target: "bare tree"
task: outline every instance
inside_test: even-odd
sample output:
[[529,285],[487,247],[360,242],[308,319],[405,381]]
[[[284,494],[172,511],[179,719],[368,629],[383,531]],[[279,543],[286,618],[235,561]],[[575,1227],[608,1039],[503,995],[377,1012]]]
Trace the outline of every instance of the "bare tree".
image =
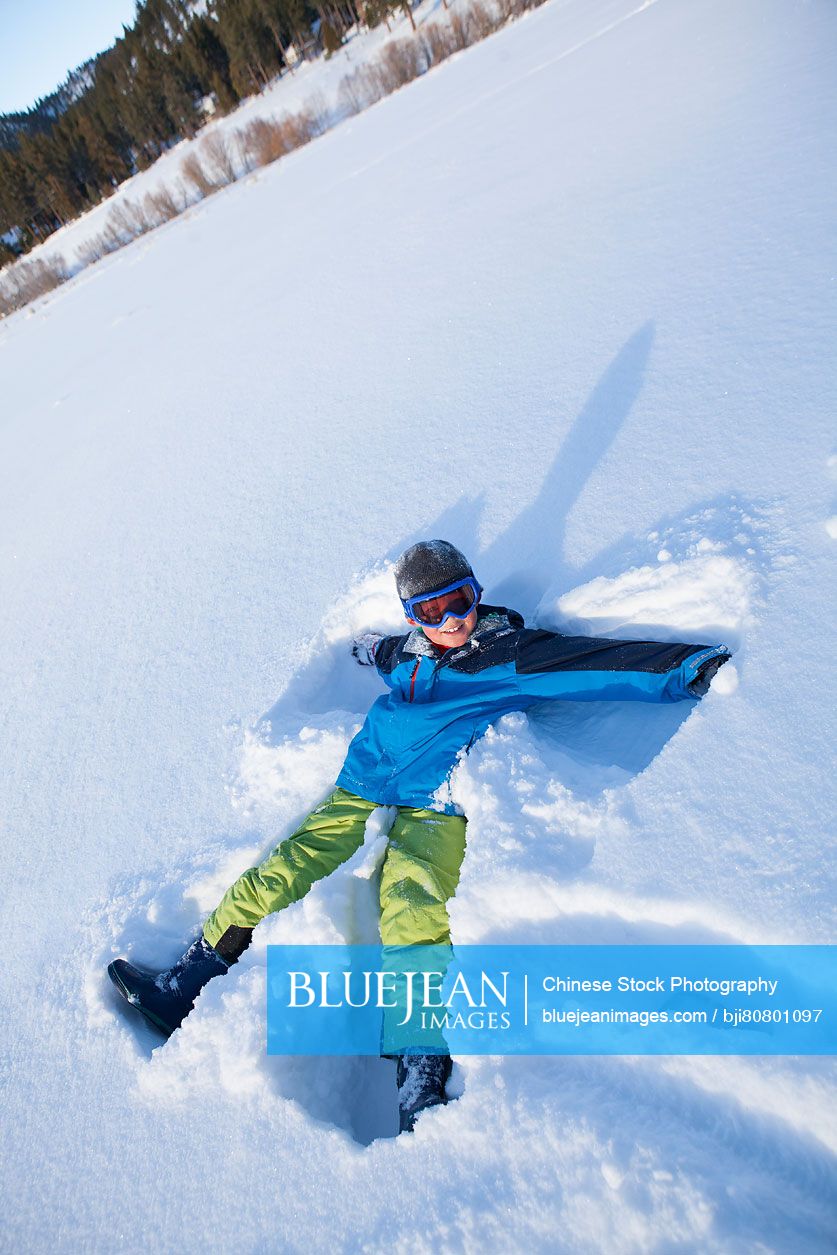
[[225,186],[235,181],[238,176],[238,170],[233,147],[224,131],[216,129],[202,140],[200,146],[201,155],[206,169],[208,169],[210,177],[217,186]]
[[69,273],[63,256],[58,255],[47,260],[32,260],[15,262],[0,273],[0,317],[7,316],[34,300],[53,290],[69,278]]

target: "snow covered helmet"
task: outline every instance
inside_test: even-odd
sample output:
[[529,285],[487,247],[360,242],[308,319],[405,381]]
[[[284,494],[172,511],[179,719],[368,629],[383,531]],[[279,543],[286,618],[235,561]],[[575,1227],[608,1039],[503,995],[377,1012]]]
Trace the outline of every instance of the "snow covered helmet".
[[440,627],[452,618],[465,619],[476,606],[483,590],[477,581],[465,556],[449,542],[441,540],[418,542],[402,554],[395,566],[396,584],[406,618],[422,627]]
[[444,540],[436,539],[418,542],[406,550],[395,563],[394,572],[399,597],[404,602],[474,576],[471,566],[465,556],[454,545]]

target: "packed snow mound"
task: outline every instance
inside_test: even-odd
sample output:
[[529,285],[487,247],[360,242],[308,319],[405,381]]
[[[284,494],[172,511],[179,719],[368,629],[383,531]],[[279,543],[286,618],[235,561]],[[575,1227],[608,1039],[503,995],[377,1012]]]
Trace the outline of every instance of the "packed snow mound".
[[615,579],[600,578],[561,596],[556,603],[556,609],[567,629],[581,634],[620,635],[633,639],[642,638],[661,639],[676,632],[679,639],[733,642],[749,613],[755,577],[744,564],[726,556],[709,556],[675,564],[666,552],[660,566],[636,568]]

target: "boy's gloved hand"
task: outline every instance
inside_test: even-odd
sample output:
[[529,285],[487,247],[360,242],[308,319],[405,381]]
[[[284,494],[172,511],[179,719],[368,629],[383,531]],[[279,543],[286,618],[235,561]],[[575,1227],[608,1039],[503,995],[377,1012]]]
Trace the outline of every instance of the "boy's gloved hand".
[[689,693],[695,697],[702,697],[708,692],[712,679],[720,667],[730,660],[730,655],[726,654],[713,657],[701,666],[694,679],[688,687]]
[[352,642],[352,654],[360,665],[375,665],[375,652],[379,643],[383,638],[380,634],[372,633],[364,633]]

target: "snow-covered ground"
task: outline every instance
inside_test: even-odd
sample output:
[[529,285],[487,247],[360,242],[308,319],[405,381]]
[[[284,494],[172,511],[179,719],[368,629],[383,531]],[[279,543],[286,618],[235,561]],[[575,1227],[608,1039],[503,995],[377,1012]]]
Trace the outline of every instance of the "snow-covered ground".
[[103,970],[115,953],[159,964],[175,957],[232,876],[287,833],[333,781],[348,739],[379,686],[347,656],[351,632],[399,622],[387,563],[415,538],[444,535],[471,554],[489,600],[519,607],[531,623],[604,633],[729,641],[737,653],[698,708],[550,707],[504,720],[470,754],[453,785],[469,816],[468,851],[451,919],[460,941],[834,941],[834,445],[835,8],[828,0],[555,0],[299,151],[79,275],[47,299],[0,323],[0,686],[3,879],[3,1250],[822,1252],[833,1250],[837,1213],[835,1066],[831,1058],[464,1058],[456,1069],[460,1100],[423,1117],[414,1136],[393,1138],[393,1065],[377,1060],[268,1058],[264,1052],[264,961],[268,941],[374,938],[373,877],[388,815],[375,814],[364,850],[296,907],[264,923],[237,969],[208,987],[183,1029],[163,1047],[118,1004]]

